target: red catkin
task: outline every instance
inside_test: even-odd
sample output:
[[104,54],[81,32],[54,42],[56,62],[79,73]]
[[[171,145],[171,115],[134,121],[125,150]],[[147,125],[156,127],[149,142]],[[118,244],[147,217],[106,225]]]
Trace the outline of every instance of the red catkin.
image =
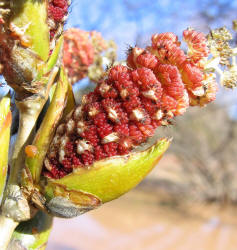
[[[76,108],[71,114],[58,128],[54,139],[51,144],[45,163],[44,174],[50,178],[61,178],[76,168],[92,165],[95,161],[118,155],[128,154],[133,148],[146,141],[149,137],[153,136],[157,127],[169,124],[171,119],[178,115],[182,115],[190,105],[203,105],[215,99],[217,89],[215,80],[212,74],[203,73],[200,59],[205,60],[208,54],[205,37],[200,33],[193,30],[184,31],[184,38],[192,51],[187,56],[180,47],[180,43],[176,35],[172,33],[157,34],[152,36],[152,46],[145,49],[135,48],[130,48],[127,59],[127,66],[118,65],[109,69],[105,78],[100,81],[94,91],[83,97],[81,106]],[[59,1],[54,1],[55,6],[61,7]]]

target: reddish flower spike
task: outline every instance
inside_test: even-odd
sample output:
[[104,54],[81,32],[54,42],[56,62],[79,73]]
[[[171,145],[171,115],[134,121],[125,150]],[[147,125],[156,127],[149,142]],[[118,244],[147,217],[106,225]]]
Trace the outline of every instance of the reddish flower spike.
[[[45,176],[52,178],[60,178],[70,172],[73,168],[80,167],[86,167],[93,164],[94,161],[117,155],[128,154],[133,148],[146,141],[149,137],[153,136],[156,128],[162,125],[168,125],[174,116],[181,115],[185,112],[189,105],[203,105],[215,99],[217,89],[215,80],[210,73],[203,73],[200,64],[190,60],[179,46],[180,44],[176,36],[172,33],[164,33],[152,36],[152,47],[147,47],[146,50],[138,48],[131,49],[128,55],[127,66],[118,65],[111,68],[105,78],[100,82],[94,91],[83,97],[81,109],[77,108],[65,122],[58,128],[45,162]],[[186,32],[183,36],[188,37],[194,45],[199,40],[204,43],[201,34],[193,32],[189,34]],[[66,63],[70,63],[70,57],[65,59]],[[206,54],[203,51],[202,56]]]
[[187,43],[188,47],[188,54],[191,59],[194,63],[196,63],[202,59],[205,58],[207,58],[210,52],[209,51],[207,43],[207,40],[204,34],[200,32],[198,32],[192,29],[188,29],[183,32],[183,38],[186,43]]

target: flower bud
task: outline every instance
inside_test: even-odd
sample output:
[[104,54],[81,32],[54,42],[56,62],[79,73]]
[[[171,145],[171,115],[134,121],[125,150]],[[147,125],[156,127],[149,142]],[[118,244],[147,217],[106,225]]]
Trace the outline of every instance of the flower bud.
[[114,43],[111,41],[107,41],[102,38],[101,34],[95,31],[90,32],[81,30],[76,28],[69,28],[64,34],[64,51],[63,60],[64,64],[70,83],[73,84],[87,76],[93,81],[98,81],[104,73],[105,60],[107,65],[112,61],[113,61],[116,55],[116,51]]
[[[165,138],[144,151],[135,151],[142,143],[147,144],[149,138],[154,137],[155,131],[158,127],[170,124],[173,118],[184,113],[190,104],[199,106],[214,100],[216,92],[215,85],[215,79],[208,73],[204,73],[200,60],[205,60],[208,52],[204,49],[205,39],[202,34],[190,30],[186,38],[193,50],[187,56],[182,49],[176,36],[171,33],[158,34],[152,37],[152,46],[145,49],[134,48],[129,50],[127,62],[129,66],[116,65],[110,68],[104,77],[97,85],[94,91],[84,96],[81,105],[75,108],[59,123],[44,160],[43,171],[35,163],[35,167],[29,166],[34,181],[39,184],[39,190],[46,200],[43,206],[55,215],[63,217],[72,217],[97,207],[103,203],[115,199],[139,183],[152,168],[169,145],[169,141]],[[193,56],[192,62],[188,57]],[[196,98],[199,102],[193,102]]]
[[8,83],[15,89],[15,91],[23,97],[24,96],[35,91],[40,86],[34,86],[30,83],[38,77],[38,70],[49,57],[49,31],[46,23],[47,15],[47,6],[45,1],[32,1],[29,0],[25,1],[16,1],[9,5],[9,14],[3,17],[4,22],[1,24],[0,31],[1,43],[0,41],[1,63],[4,65],[3,70],[3,74]]
[[143,151],[130,153],[129,155],[117,156],[112,157],[95,162],[87,168],[77,168],[71,173],[62,178],[58,179],[47,178],[41,183],[44,195],[46,198],[46,208],[54,215],[67,218],[76,216],[95,208],[104,203],[117,198],[137,185],[151,170],[157,163],[167,149],[170,143],[170,141],[166,139],[161,139],[153,146]]
[[[53,80],[49,79],[51,70],[56,66],[56,61],[50,58],[53,51],[59,40],[62,33],[63,24],[65,20],[57,20],[55,30],[57,30],[57,34],[51,42],[50,37],[51,26],[48,24],[52,18],[52,7],[55,11],[53,16],[57,15],[59,9],[63,8],[63,14],[67,15],[68,2],[64,0],[40,1],[35,1],[28,0],[24,1],[15,1],[9,4],[9,13],[3,16],[3,20],[0,24],[0,47],[1,57],[0,62],[3,66],[3,74],[8,83],[16,92],[18,100],[23,100],[27,98],[32,98],[36,93],[42,95],[47,100],[47,84]],[[55,64],[48,67],[50,62],[52,64],[53,60]],[[61,5],[65,3],[65,7]]]

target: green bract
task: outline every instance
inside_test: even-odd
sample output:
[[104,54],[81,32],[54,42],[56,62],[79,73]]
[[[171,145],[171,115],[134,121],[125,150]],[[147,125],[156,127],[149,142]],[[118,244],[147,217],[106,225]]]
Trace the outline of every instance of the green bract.
[[117,198],[134,187],[153,169],[169,146],[170,140],[166,139],[162,139],[146,150],[139,152],[133,152],[128,155],[112,157],[96,162],[87,169],[79,168],[72,173],[58,180],[46,178],[46,183],[42,180],[42,188],[47,201],[46,204],[47,208],[55,215],[63,217],[73,217],[85,212],[98,206],[102,203],[110,201]]
[[0,202],[2,201],[1,200],[5,185],[7,175],[8,163],[8,153],[10,137],[11,118],[10,103],[10,98],[8,97],[4,97],[0,102]]
[[56,128],[56,126],[62,115],[67,99],[67,95],[69,83],[68,84],[67,78],[64,71],[62,67],[60,74],[52,100],[43,121],[36,135],[32,144],[37,148],[37,154],[33,157],[26,157],[26,166],[30,169],[32,177],[34,183],[38,183],[39,181],[44,159],[53,136]]

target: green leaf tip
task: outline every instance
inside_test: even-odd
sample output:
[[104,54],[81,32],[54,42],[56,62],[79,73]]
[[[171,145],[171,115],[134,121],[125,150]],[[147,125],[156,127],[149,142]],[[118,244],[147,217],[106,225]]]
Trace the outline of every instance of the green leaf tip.
[[46,198],[49,202],[57,196],[57,192],[54,191],[59,188],[67,190],[67,192],[81,192],[84,194],[90,194],[99,199],[104,203],[117,198],[137,185],[153,168],[159,161],[164,153],[168,148],[170,144],[170,140],[166,138],[165,139],[161,139],[148,149],[140,152],[134,152],[128,155],[112,157],[96,162],[87,169],[79,168],[72,173],[60,179],[56,180],[47,178],[47,184],[44,188]]

